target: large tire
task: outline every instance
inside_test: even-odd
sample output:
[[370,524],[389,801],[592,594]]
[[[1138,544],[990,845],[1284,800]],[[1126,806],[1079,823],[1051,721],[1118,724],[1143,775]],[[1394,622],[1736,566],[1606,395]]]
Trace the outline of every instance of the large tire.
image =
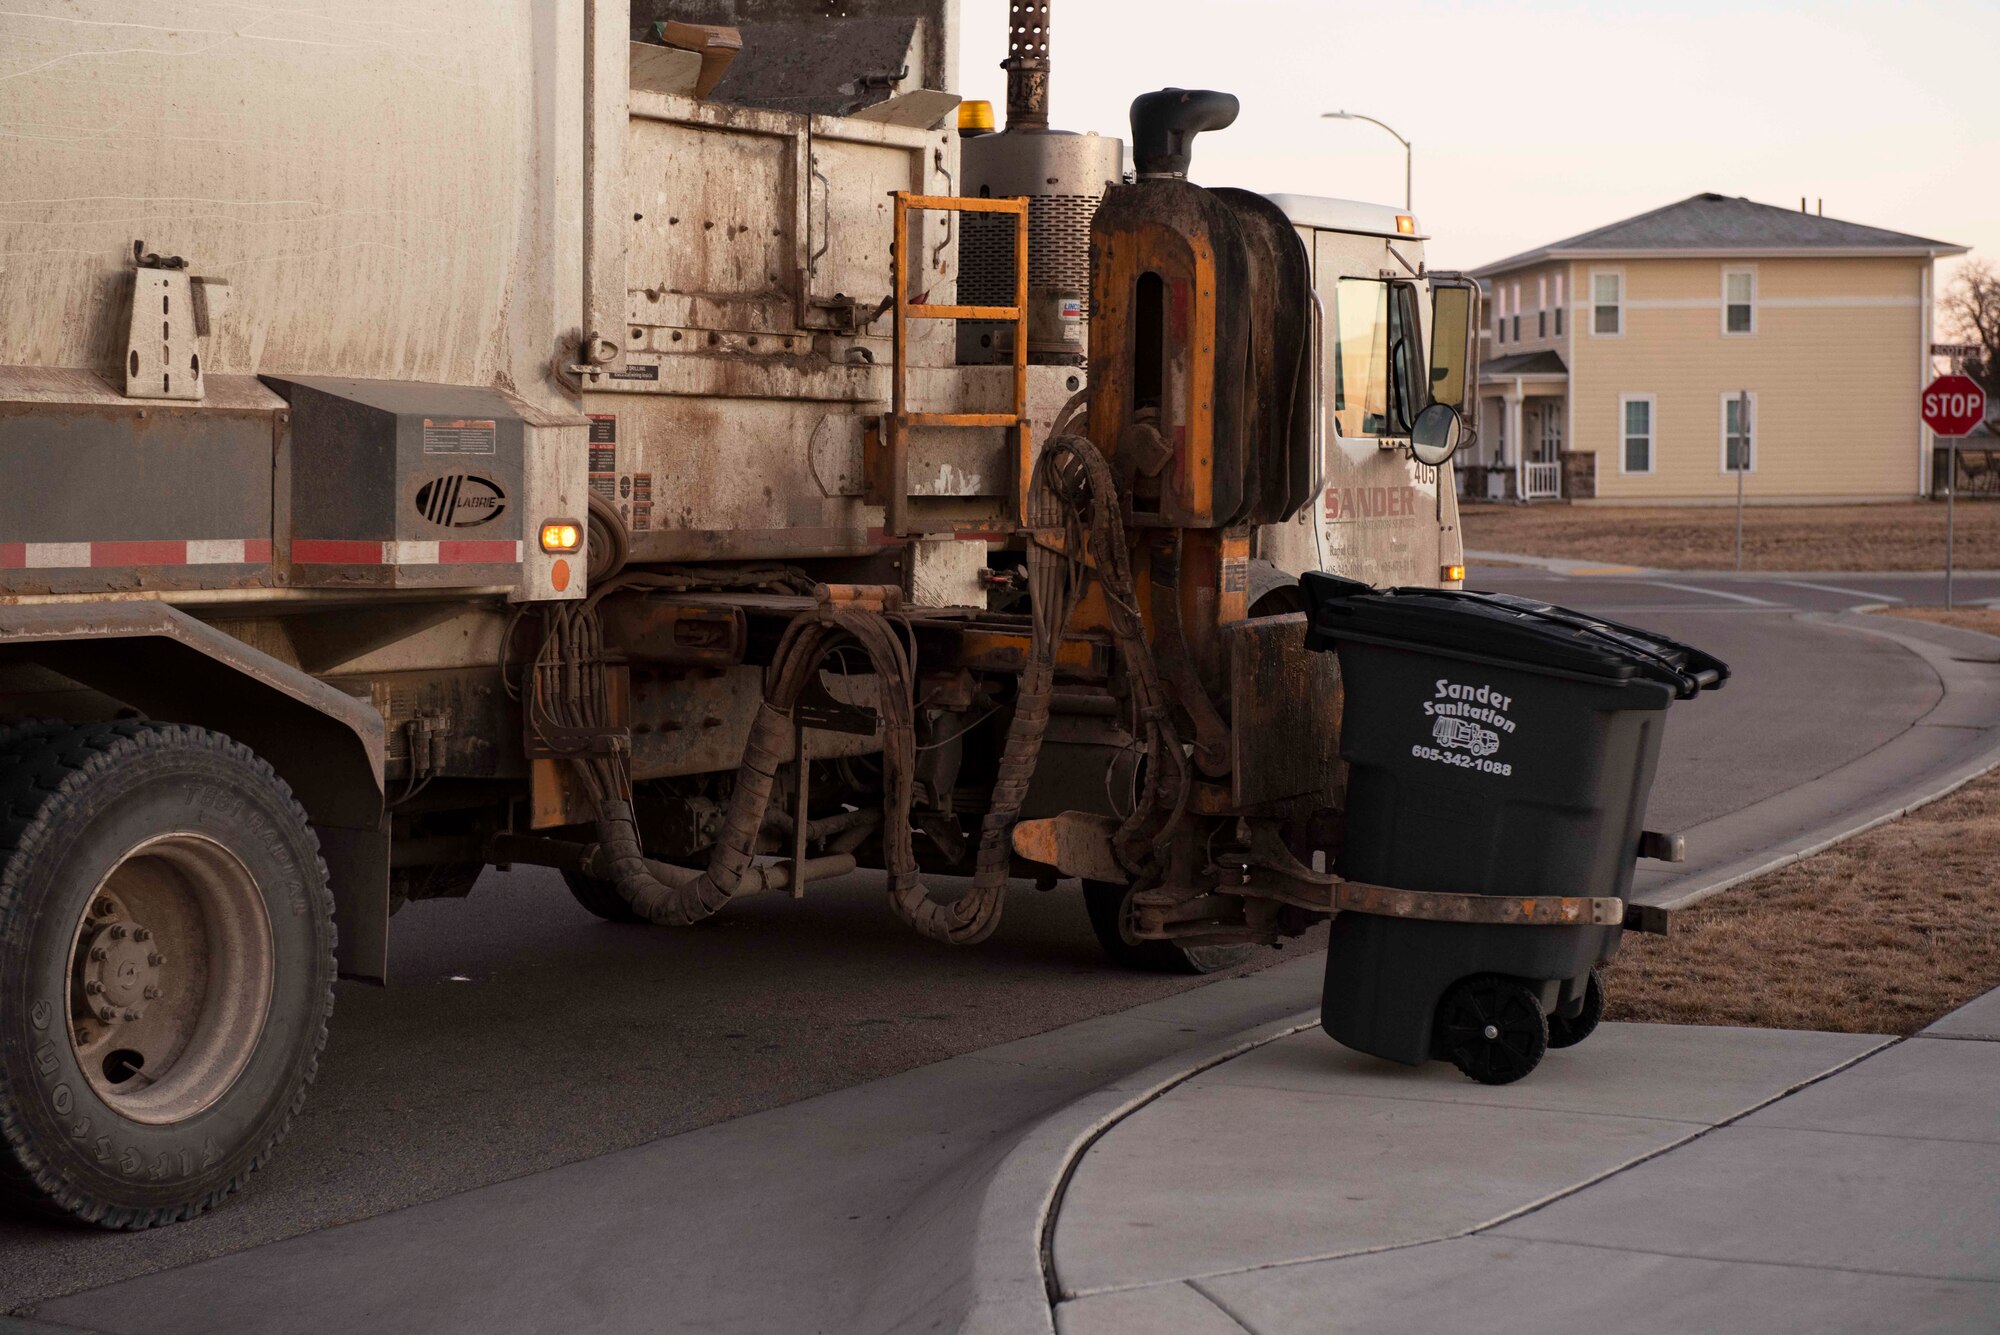
[[240,1187],[282,1137],[316,1072],[332,1004],[334,928],[326,871],[306,817],[281,779],[246,747],[202,728],[120,721],[19,734],[0,761],[0,1201],[108,1228],[138,1229],[194,1216]]
[[1187,974],[1209,974],[1237,966],[1250,958],[1258,948],[1252,944],[1182,946],[1170,941],[1143,940],[1132,935],[1130,917],[1131,886],[1085,880],[1083,884],[1086,908],[1094,932],[1110,959],[1127,968],[1148,972]]

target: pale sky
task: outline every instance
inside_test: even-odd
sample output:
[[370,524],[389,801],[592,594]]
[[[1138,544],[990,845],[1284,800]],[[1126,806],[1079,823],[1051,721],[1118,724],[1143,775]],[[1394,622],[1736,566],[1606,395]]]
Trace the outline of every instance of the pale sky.
[[[1400,203],[1404,150],[1386,132],[1362,122],[1318,120],[1319,112],[1344,108],[1382,118],[1415,143],[1415,203],[1434,267],[1468,268],[1709,190],[1795,209],[1802,194],[1831,216],[1972,246],[1976,255],[2000,256],[2000,123],[1991,76],[2000,46],[2000,0],[1785,4],[1772,0],[1681,0],[1673,5],[1555,0],[1513,4],[1412,0],[1374,4],[1262,0],[1053,0],[1052,125],[1129,137],[1126,111],[1134,94],[1166,86],[1220,88],[1243,100],[1237,124],[1196,142],[1193,178],[1202,183]],[[961,93],[991,100],[1003,121],[1006,0],[962,0]]]

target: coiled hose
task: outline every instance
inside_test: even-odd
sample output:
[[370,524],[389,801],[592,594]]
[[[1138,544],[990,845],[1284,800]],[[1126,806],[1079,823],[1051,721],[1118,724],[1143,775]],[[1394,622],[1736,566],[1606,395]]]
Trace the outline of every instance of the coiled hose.
[[[1035,533],[1063,532],[1061,542],[1032,539],[1027,553],[1032,613],[1030,645],[988,811],[983,819],[971,888],[951,902],[934,898],[921,880],[912,846],[911,818],[915,749],[915,673],[898,614],[885,603],[837,596],[821,585],[816,607],[795,617],[781,638],[709,866],[701,871],[654,862],[643,856],[630,797],[629,768],[623,754],[576,756],[576,764],[598,807],[598,844],[587,859],[643,919],[664,925],[688,925],[712,915],[738,894],[769,888],[778,878],[754,859],[779,767],[790,748],[795,705],[831,650],[850,643],[865,653],[880,683],[884,785],[882,842],[891,908],[919,933],[948,944],[973,944],[991,935],[1000,921],[1012,860],[1012,830],[1031,784],[1048,723],[1057,649],[1089,579],[1085,544],[1096,553],[1121,650],[1135,663],[1134,706],[1151,760],[1146,794],[1120,832],[1120,843],[1148,841],[1145,853],[1185,806],[1188,775],[1165,710],[1132,593],[1115,481],[1102,455],[1082,437],[1066,436],[1045,445],[1032,475],[1027,522]],[[552,612],[551,633],[535,666],[531,715],[546,738],[572,729],[580,736],[607,719],[600,653],[593,605]],[[827,858],[791,874],[846,869]]]

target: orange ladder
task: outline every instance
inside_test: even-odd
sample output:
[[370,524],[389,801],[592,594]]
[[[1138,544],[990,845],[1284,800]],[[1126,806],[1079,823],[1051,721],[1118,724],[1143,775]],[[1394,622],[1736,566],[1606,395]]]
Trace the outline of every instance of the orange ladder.
[[[894,295],[892,407],[884,422],[880,488],[886,506],[885,531],[889,537],[913,537],[909,511],[909,433],[912,427],[1008,428],[1014,432],[1016,460],[1014,499],[1016,522],[1024,524],[1031,466],[1030,427],[1026,411],[1028,334],[1028,198],[981,198],[919,195],[899,190],[895,195],[893,266]],[[959,319],[1008,321],[1014,324],[1014,388],[1012,413],[909,412],[907,397],[907,337],[909,321],[919,319]],[[909,213],[928,210],[962,213],[977,212],[1014,215],[1016,290],[1013,306],[936,305],[908,300]]]

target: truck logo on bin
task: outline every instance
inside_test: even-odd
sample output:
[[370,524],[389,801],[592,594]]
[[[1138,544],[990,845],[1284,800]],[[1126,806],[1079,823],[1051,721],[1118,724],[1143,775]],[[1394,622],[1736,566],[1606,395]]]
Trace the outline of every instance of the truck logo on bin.
[[1498,734],[1477,724],[1453,717],[1438,717],[1434,725],[1431,736],[1443,747],[1469,750],[1473,755],[1482,757],[1494,754],[1500,745]]
[[506,511],[506,495],[497,482],[480,476],[468,474],[449,474],[431,480],[418,489],[415,496],[416,509],[427,522],[444,527],[463,528],[476,527],[495,521]]
[[1514,699],[1489,685],[1472,685],[1441,678],[1435,682],[1433,698],[1422,703],[1423,716],[1431,720],[1430,741],[1413,744],[1410,754],[1418,759],[1502,777],[1511,777],[1511,763],[1494,759],[1504,738],[1515,733],[1518,724],[1509,714]]

